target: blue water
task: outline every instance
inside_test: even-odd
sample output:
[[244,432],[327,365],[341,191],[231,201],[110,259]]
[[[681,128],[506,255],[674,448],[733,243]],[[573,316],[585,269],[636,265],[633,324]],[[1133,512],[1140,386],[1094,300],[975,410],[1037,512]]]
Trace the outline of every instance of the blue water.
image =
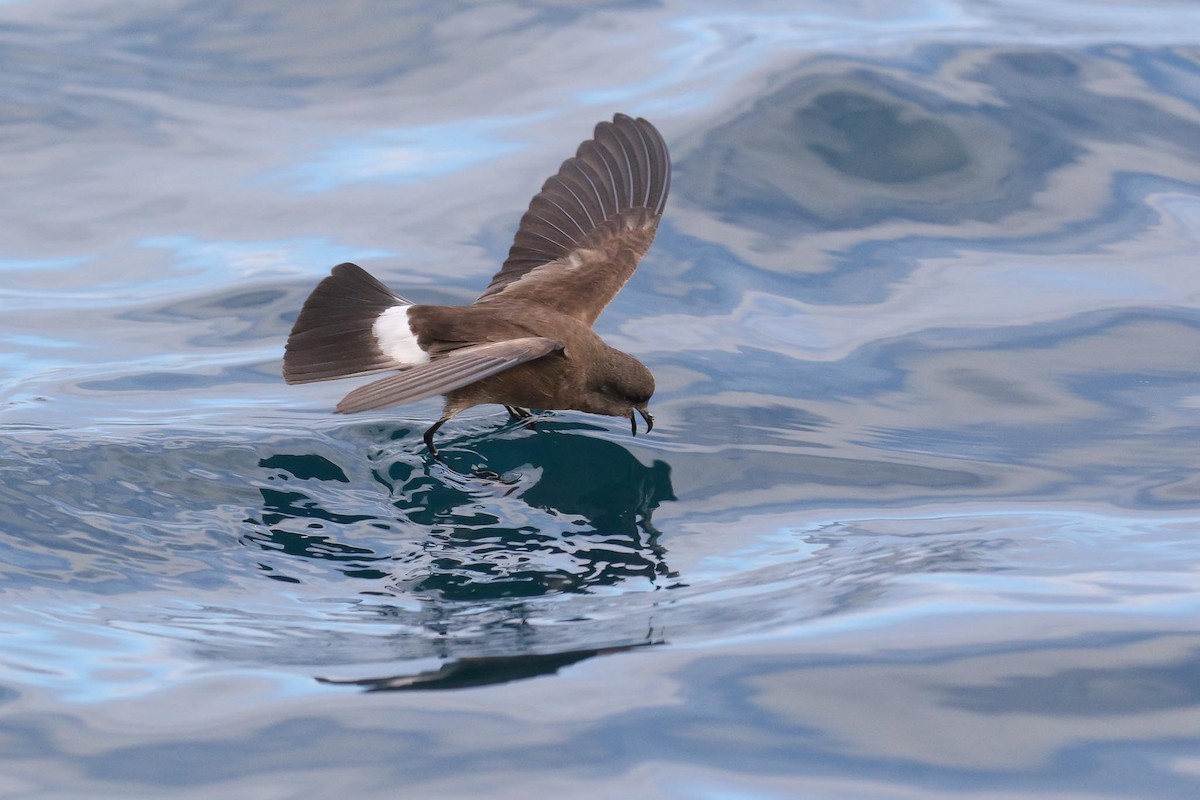
[[[51,1],[0,5],[0,798],[527,798],[1196,798],[1200,787],[1200,5],[1176,2],[773,2],[335,4]],[[654,433],[631,439],[625,421],[557,412],[529,431],[485,407],[445,426],[445,465],[427,458],[419,437],[441,408],[433,401],[349,419],[329,412],[354,382],[285,387],[279,374],[283,341],[306,295],[334,263],[354,259],[416,302],[469,302],[499,265],[530,195],[600,120],[620,111],[649,117],[667,136],[677,170],[658,242],[596,328],[655,371]]]

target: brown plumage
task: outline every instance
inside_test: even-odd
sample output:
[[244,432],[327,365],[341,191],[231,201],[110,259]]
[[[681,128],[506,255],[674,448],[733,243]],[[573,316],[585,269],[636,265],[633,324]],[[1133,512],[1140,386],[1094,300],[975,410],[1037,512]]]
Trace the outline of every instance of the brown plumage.
[[638,360],[605,344],[590,327],[631,276],[652,243],[670,186],[670,161],[665,141],[649,122],[620,114],[596,126],[595,134],[546,181],[522,218],[507,260],[478,299],[470,307],[413,305],[354,264],[341,264],[309,295],[288,339],[284,360],[284,378],[294,384],[395,370],[399,372],[351,391],[336,407],[339,413],[354,413],[445,394],[444,414],[423,435],[429,451],[436,456],[432,435],[454,415],[477,404],[500,403],[515,417],[528,418],[528,408],[569,410],[628,417],[636,436],[636,410],[653,427],[647,404],[654,391],[653,375]]

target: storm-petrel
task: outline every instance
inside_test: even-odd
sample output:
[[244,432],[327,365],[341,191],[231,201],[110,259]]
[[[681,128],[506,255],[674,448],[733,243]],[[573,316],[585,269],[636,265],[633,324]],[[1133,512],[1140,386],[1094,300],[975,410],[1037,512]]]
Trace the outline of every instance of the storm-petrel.
[[445,395],[444,413],[423,435],[431,455],[438,456],[432,435],[452,417],[473,405],[501,403],[514,418],[527,419],[531,410],[574,410],[629,418],[636,436],[638,411],[650,431],[655,420],[646,407],[656,387],[651,372],[634,357],[610,347],[592,331],[592,324],[629,278],[651,245],[671,184],[669,154],[662,136],[648,120],[617,114],[611,122],[599,122],[594,132],[543,186],[522,218],[508,257],[481,296],[468,306],[416,305],[396,294],[356,264],[342,263],[307,298],[287,341],[282,375],[289,384],[321,381],[394,370],[399,372],[350,391],[335,407],[338,413],[353,413]]

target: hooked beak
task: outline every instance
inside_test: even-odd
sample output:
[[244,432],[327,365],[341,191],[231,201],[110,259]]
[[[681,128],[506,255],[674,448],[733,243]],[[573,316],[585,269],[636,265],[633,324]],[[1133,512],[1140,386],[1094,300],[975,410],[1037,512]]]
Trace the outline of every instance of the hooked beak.
[[632,435],[636,437],[637,433],[637,420],[634,411],[641,415],[647,426],[645,431],[648,433],[653,429],[654,423],[654,417],[649,411],[641,408],[631,409],[630,415]]

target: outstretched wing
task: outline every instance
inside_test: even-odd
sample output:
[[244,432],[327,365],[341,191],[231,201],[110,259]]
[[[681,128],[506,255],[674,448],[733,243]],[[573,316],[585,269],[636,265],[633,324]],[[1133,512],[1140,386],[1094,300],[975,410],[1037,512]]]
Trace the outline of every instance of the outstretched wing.
[[523,217],[506,261],[476,303],[517,300],[552,306],[591,325],[629,278],[652,242],[670,187],[670,159],[664,139],[648,120],[617,114],[612,121],[597,124],[593,138],[580,144],[576,155],[563,163],[557,174],[547,180]]
[[359,387],[345,396],[334,409],[339,413],[353,413],[416,401],[448,392],[475,382],[521,363],[539,358],[563,347],[561,342],[541,337],[525,337],[461,348],[446,356]]

